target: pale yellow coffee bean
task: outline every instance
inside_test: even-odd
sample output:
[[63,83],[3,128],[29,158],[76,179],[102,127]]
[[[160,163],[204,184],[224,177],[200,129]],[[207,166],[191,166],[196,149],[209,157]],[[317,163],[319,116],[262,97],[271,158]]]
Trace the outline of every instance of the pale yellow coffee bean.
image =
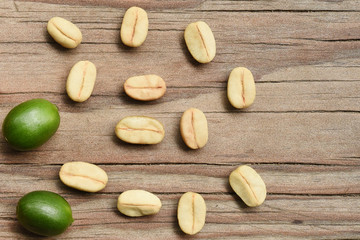
[[165,131],[162,124],[157,120],[153,118],[142,116],[129,116],[131,117],[126,117],[119,121],[115,128],[115,132],[118,138],[126,142],[134,144],[155,144],[160,143],[163,139],[165,135]]
[[148,30],[148,17],[146,12],[144,9],[137,7],[130,7],[126,12],[123,19],[121,27],[120,35],[122,42],[126,45],[130,47],[138,47],[143,44],[147,36]]
[[229,181],[232,188],[239,197],[243,200],[245,204],[251,207],[255,207],[261,205],[264,201],[266,197],[266,187],[264,182],[258,173],[252,168],[246,165],[242,165],[232,172],[229,177]]
[[53,17],[48,21],[47,28],[48,33],[52,36],[55,41],[64,47],[69,48],[74,48],[78,46],[81,42],[82,40],[82,34],[78,27],[71,22],[63,18],[59,17]]
[[216,52],[216,44],[214,36],[211,29],[204,21],[199,21],[189,24],[185,30],[184,35],[185,41],[188,49],[194,59],[201,63],[207,63],[213,60],[215,56]]
[[185,143],[189,148],[193,149],[197,149],[201,148],[205,146],[208,140],[208,129],[207,120],[204,114],[201,110],[194,108],[190,108],[184,112],[181,118],[180,123],[180,129],[181,135]]
[[95,84],[96,76],[96,67],[92,62],[88,61],[80,61],[73,66],[68,76],[66,86],[67,93],[70,98],[74,101],[78,102],[82,102],[88,99],[91,95]]
[[64,184],[68,186],[82,191],[91,192],[96,192],[102,190],[106,185],[108,181],[108,177],[105,171],[99,167],[93,164],[85,162],[68,162],[63,165],[60,170],[59,175],[61,180]]
[[145,75],[141,76],[138,76],[132,77],[126,80],[124,84],[124,89],[127,95],[134,99],[138,100],[145,101],[155,100],[160,98],[165,94],[166,90],[166,85],[164,80],[160,77],[156,75]]
[[179,201],[178,206],[177,214],[178,220],[179,225],[182,231],[187,234],[193,235],[199,232],[203,227],[205,223],[206,215],[206,206],[205,202],[203,198],[200,194],[192,192],[188,192],[183,194]]
[[122,193],[118,198],[117,207],[119,211],[125,215],[132,217],[136,217],[155,214],[159,212],[162,204],[159,198],[155,195],[147,191],[141,190],[129,190]]
[[239,109],[248,107],[254,102],[256,93],[255,82],[252,73],[247,68],[241,67],[233,69],[229,77],[227,87],[227,95],[230,102],[232,106]]

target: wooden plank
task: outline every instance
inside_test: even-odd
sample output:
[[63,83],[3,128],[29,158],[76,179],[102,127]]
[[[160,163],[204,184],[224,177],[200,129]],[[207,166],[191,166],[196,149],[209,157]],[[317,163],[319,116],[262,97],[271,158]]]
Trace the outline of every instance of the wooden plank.
[[[46,98],[58,106],[61,117],[60,128],[51,140],[37,150],[26,152],[17,152],[11,149],[4,139],[0,137],[0,239],[37,239],[37,236],[23,229],[16,220],[16,204],[20,197],[32,190],[51,190],[64,196],[72,206],[75,223],[59,239],[181,239],[186,238],[177,225],[176,212],[178,198],[186,191],[196,191],[204,196],[208,207],[207,222],[203,230],[193,238],[206,239],[359,239],[360,231],[360,138],[360,51],[360,2],[351,0],[251,1],[198,1],[194,0],[176,1],[71,1],[65,0],[19,1],[3,0],[0,4],[0,119],[4,119],[9,110],[16,105],[31,98]],[[163,143],[153,146],[135,146],[121,142],[114,134],[114,127],[121,118],[130,115],[150,115],[164,123],[166,134]],[[84,193],[68,188],[59,181],[58,172],[62,164],[68,161],[85,161],[97,164],[109,174],[109,184],[104,190],[97,194]],[[241,164],[250,164],[261,174],[267,186],[268,195],[264,204],[256,208],[248,208],[232,191],[228,182],[229,173]],[[217,43],[217,54],[213,62],[205,65],[197,64],[188,53],[183,38],[183,32],[187,24],[198,20],[205,20],[213,30]],[[71,102],[65,92],[66,77],[73,63],[86,59],[93,61],[99,70],[93,97],[81,104]],[[156,193],[164,204],[158,215],[142,218],[129,218],[120,214],[116,208],[117,197],[124,190],[141,188]],[[237,110],[231,107],[226,97],[226,81],[231,70],[238,66],[248,67],[256,78],[257,95],[254,105],[244,110]],[[208,118],[210,139],[206,147],[197,151],[188,150],[179,135],[179,122],[182,112],[190,107],[200,108]],[[150,16],[149,34],[143,46],[137,49],[126,48],[120,43],[119,30],[125,9],[133,5],[144,7]],[[122,88],[123,82],[129,77],[152,72],[163,77],[169,87],[164,97],[154,102],[140,103],[127,97]],[[62,49],[46,32],[46,22],[56,14],[75,22],[83,32],[84,40],[78,48],[71,50]]]
[[[359,114],[342,112],[328,113],[306,112],[264,113],[250,112],[240,113],[236,112],[228,113],[206,113],[209,124],[209,141],[206,147],[198,151],[189,151],[185,146],[179,134],[179,122],[182,112],[168,112],[143,109],[139,106],[131,109],[112,108],[97,110],[79,110],[73,109],[72,112],[61,112],[61,126],[55,136],[45,145],[37,150],[19,153],[12,150],[6,145],[5,140],[1,139],[0,143],[4,154],[0,157],[0,161],[4,163],[60,163],[66,160],[90,161],[100,163],[178,163],[230,163],[247,162],[290,163],[327,164],[342,164],[359,166],[360,154],[358,146],[359,140],[359,135],[354,133],[359,131],[360,121]],[[122,118],[130,115],[144,115],[154,117],[161,121],[165,127],[166,135],[162,143],[154,146],[135,146],[124,143],[115,136],[114,129],[117,122]],[[184,106],[184,109],[196,105],[191,104]],[[1,116],[5,116],[4,110]]]
[[[31,7],[35,5],[34,2],[42,2],[46,3],[57,4],[65,8],[77,8],[82,5],[87,6],[98,6],[124,8],[128,8],[134,5],[150,9],[154,8],[159,9],[186,9],[186,10],[195,8],[201,11],[267,11],[265,10],[277,11],[356,11],[360,10],[360,5],[357,1],[345,0],[337,1],[339,0],[321,0],[317,1],[307,0],[297,1],[275,0],[270,2],[265,0],[253,1],[238,1],[234,0],[220,1],[222,0],[208,1],[189,0],[181,1],[163,1],[159,2],[138,0],[127,0],[123,1],[109,0],[100,0],[92,1],[80,0],[75,2],[70,0],[21,0],[16,2],[20,11],[21,6]],[[45,9],[49,6],[42,4],[37,4]],[[70,6],[66,6],[68,3]]]
[[[235,237],[239,239],[245,239],[249,237],[261,238],[270,235],[275,238],[300,237],[306,232],[307,237],[328,238],[338,238],[345,235],[350,239],[356,239],[359,225],[353,223],[360,218],[359,209],[353,206],[358,206],[360,202],[358,197],[330,197],[332,198],[293,196],[295,197],[271,196],[260,208],[247,208],[233,195],[204,195],[207,205],[207,223],[198,238],[215,239],[221,239]],[[158,194],[163,202],[162,210],[156,215],[142,218],[129,218],[120,214],[116,208],[117,194],[101,194],[89,195],[77,192],[73,192],[64,196],[72,206],[75,220],[74,225],[70,227],[68,231],[61,235],[58,239],[81,238],[88,236],[96,236],[102,238],[111,238],[126,239],[130,238],[139,239],[143,238],[146,232],[146,239],[165,238],[183,239],[185,236],[178,227],[175,212],[180,194]],[[18,197],[13,196],[1,201],[2,216],[0,222],[3,230],[0,237],[14,236],[21,238],[35,236],[21,229],[14,218],[14,211],[13,206]],[[15,235],[9,235],[5,232],[19,232]],[[348,214],[349,209],[352,209],[352,215]],[[333,224],[335,219],[338,224]]]
[[[187,87],[167,86],[167,91],[164,97],[152,103],[145,103],[146,109],[143,110],[143,105],[129,98],[122,89],[126,78],[113,81],[106,81],[113,84],[112,90],[105,82],[97,81],[94,90],[93,95],[94,100],[90,99],[89,103],[79,104],[69,104],[65,91],[66,75],[63,79],[51,80],[54,84],[46,86],[49,90],[38,91],[49,80],[39,81],[32,84],[29,91],[17,88],[24,80],[19,78],[13,81],[19,80],[19,84],[9,85],[15,92],[3,92],[3,98],[7,100],[0,104],[5,108],[10,109],[21,102],[27,100],[30,92],[33,96],[46,98],[54,101],[62,112],[70,112],[81,109],[85,106],[90,109],[95,111],[102,108],[106,104],[107,108],[112,108],[132,110],[142,110],[148,112],[158,112],[160,108],[166,112],[177,113],[185,111],[184,104],[197,106],[207,112],[230,113],[259,113],[274,112],[278,113],[291,112],[338,112],[342,111],[352,113],[360,112],[360,105],[358,93],[358,81],[346,81],[342,80],[329,82],[325,81],[321,82],[308,80],[292,82],[291,80],[287,81],[263,82],[261,81],[256,84],[257,93],[256,100],[256,104],[243,111],[234,109],[227,100],[226,91],[226,86],[220,87],[199,86],[193,87]],[[211,101],[211,106],[208,105],[206,101]],[[226,85],[226,81],[223,81],[222,85]],[[292,99],[287,99],[289,95]]]
[[[152,192],[175,194],[182,192],[191,191],[207,194],[226,194],[233,193],[228,182],[228,178],[230,174],[240,163],[232,164],[205,164],[201,163],[195,164],[168,163],[156,164],[121,164],[123,163],[103,164],[97,164],[108,173],[109,179],[109,183],[102,193],[117,193],[132,189],[145,189]],[[267,186],[267,190],[270,196],[274,194],[295,195],[341,195],[360,194],[360,170],[351,166],[338,166],[334,167],[328,166],[308,165],[310,166],[285,164],[280,165],[270,164],[257,164],[252,165],[262,176]],[[7,193],[10,195],[22,193],[25,194],[29,188],[33,187],[36,190],[47,189],[64,195],[74,192],[61,183],[58,175],[61,165],[45,165],[46,164],[11,164],[1,165],[1,177],[0,181],[2,188],[2,194]],[[175,179],[178,181],[171,181]]]

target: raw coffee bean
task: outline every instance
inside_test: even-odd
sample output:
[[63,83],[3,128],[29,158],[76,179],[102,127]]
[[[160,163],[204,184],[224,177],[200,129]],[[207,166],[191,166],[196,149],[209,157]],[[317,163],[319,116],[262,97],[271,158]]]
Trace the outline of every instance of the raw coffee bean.
[[67,79],[66,88],[68,96],[74,101],[79,102],[83,102],[87,100],[91,95],[95,84],[96,76],[96,67],[92,62],[88,61],[79,61],[71,69]]
[[208,140],[208,129],[207,120],[204,114],[201,110],[194,108],[190,108],[184,112],[181,118],[180,123],[180,129],[181,135],[185,143],[189,148],[193,149],[197,149],[201,148],[205,146]]
[[132,77],[126,80],[124,84],[124,89],[127,95],[134,99],[144,101],[148,101],[155,100],[160,98],[165,94],[166,90],[166,85],[164,80],[160,77],[156,75],[145,75],[141,76],[138,76]]
[[59,175],[60,178],[63,183],[68,186],[82,191],[91,192],[96,192],[102,190],[106,185],[108,181],[108,177],[105,171],[99,167],[93,164],[85,162],[68,162],[63,165],[60,170]]
[[137,7],[130,7],[126,12],[123,19],[121,27],[120,36],[122,41],[126,46],[133,47],[138,47],[142,45],[145,40],[147,36],[148,30],[148,19],[146,11],[144,9]]
[[264,201],[266,197],[266,187],[264,182],[258,173],[251,167],[246,165],[242,165],[236,169],[230,174],[229,179],[230,184],[232,188],[239,197],[243,200],[245,204],[251,207],[255,207],[261,205]]
[[205,22],[200,21],[189,24],[185,30],[184,35],[185,41],[188,49],[194,59],[201,63],[207,63],[212,61],[215,56],[216,52],[216,44],[214,36],[209,26]]
[[183,194],[179,201],[178,206],[177,214],[178,220],[179,225],[182,231],[187,234],[193,235],[199,232],[203,227],[205,223],[206,213],[206,206],[205,202],[203,198],[200,194],[192,192],[188,192]]
[[48,33],[52,36],[55,41],[61,45],[66,48],[75,48],[81,43],[82,39],[82,34],[78,27],[69,21],[63,18],[59,17],[53,17],[48,21],[47,28]]
[[134,144],[155,144],[160,143],[163,139],[165,135],[165,131],[162,124],[157,120],[149,117],[141,116],[129,116],[131,117],[126,117],[119,121],[115,128],[115,132],[118,138],[126,142]]
[[129,190],[124,192],[119,196],[117,206],[118,210],[125,215],[132,217],[136,217],[155,214],[159,212],[162,205],[160,199],[155,195],[149,192],[142,190]]
[[230,102],[232,106],[239,109],[249,107],[254,102],[256,93],[255,84],[253,76],[251,72],[247,68],[239,67],[234,69],[233,69],[229,77],[227,87],[227,95]]

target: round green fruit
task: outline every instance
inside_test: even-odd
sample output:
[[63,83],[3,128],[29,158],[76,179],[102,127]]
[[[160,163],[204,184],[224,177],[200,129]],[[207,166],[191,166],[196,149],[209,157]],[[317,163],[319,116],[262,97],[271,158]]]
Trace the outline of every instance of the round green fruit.
[[68,202],[63,198],[59,195],[55,193],[47,191],[35,191],[27,194],[20,199],[17,206],[16,212],[18,221],[20,222],[23,227],[32,232],[44,236],[52,236],[57,235],[62,233],[71,225],[73,221],[71,208]]
[[54,135],[58,128],[60,123],[60,118],[57,107],[50,102],[44,99],[33,99],[22,103],[13,108],[8,114],[3,122],[2,129],[3,134],[6,140],[14,149],[22,151],[31,150],[40,146],[50,139]]

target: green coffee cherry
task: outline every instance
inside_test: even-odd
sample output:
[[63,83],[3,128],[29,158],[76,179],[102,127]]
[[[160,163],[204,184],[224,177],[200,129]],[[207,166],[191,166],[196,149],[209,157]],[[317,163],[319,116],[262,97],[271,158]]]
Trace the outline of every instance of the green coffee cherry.
[[55,193],[47,191],[35,191],[27,194],[20,199],[17,206],[16,210],[17,218],[21,225],[28,230],[34,233],[44,236],[52,236],[57,235],[62,233],[71,225],[73,221],[71,208],[67,201],[59,195]]
[[3,122],[2,129],[3,134],[6,140],[14,149],[22,151],[31,150],[40,146],[50,139],[54,135],[58,128],[60,123],[60,118],[57,107],[55,105],[44,99],[33,99],[22,103],[13,108],[8,114]]

